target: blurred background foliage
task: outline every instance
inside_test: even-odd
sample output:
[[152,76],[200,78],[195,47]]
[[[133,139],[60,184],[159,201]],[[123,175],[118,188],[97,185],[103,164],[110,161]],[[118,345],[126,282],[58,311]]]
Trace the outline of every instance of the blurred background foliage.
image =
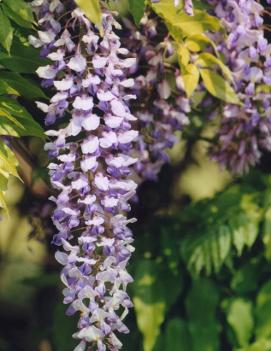
[[[129,269],[136,280],[129,288],[135,307],[127,320],[131,333],[123,338],[124,349],[128,351],[220,351],[224,350],[261,351],[271,351],[271,176],[257,169],[243,179],[232,179],[203,157],[205,147],[196,143],[190,157],[186,158],[185,151],[173,153],[173,166],[164,166],[158,183],[149,182],[142,185],[133,214],[139,218],[134,227],[136,251]],[[54,259],[48,220],[42,221],[41,212],[47,218],[51,208],[44,209],[44,200],[32,193],[14,178],[10,178],[7,200],[12,220],[5,216],[0,223],[0,288],[0,319],[2,323],[0,331],[0,351],[71,351],[73,346],[71,335],[75,329],[76,319],[66,317],[61,295],[61,285],[58,278],[59,268]],[[177,160],[178,156],[183,154],[182,158]]]
[[[259,167],[244,178],[233,179],[227,172],[223,172],[206,157],[208,142],[198,140],[197,127],[195,133],[179,144],[170,153],[172,164],[164,167],[157,182],[146,182],[139,188],[139,197],[131,215],[139,219],[133,226],[136,250],[129,269],[136,281],[129,288],[135,307],[126,320],[132,333],[122,338],[126,351],[271,351],[271,180],[270,155],[265,155]],[[0,196],[3,190],[10,215],[2,214],[0,229],[0,351],[72,351],[74,344],[71,336],[76,328],[76,319],[66,317],[61,294],[62,287],[59,281],[59,267],[54,258],[54,253],[50,243],[54,231],[49,218],[53,208],[46,201],[48,192],[45,168],[46,157],[42,150],[41,131],[39,124],[43,119],[34,106],[33,100],[44,96],[32,74],[41,63],[36,51],[28,46],[26,37],[35,27],[33,16],[24,6],[24,0],[2,0],[0,4],[0,37],[2,45],[0,52],[0,94],[16,97],[16,112],[0,102],[0,125],[1,135],[13,135],[13,151],[21,165],[20,176],[24,181],[24,185],[10,167],[0,180]],[[203,126],[203,116],[193,116],[202,137],[212,135],[212,126]],[[24,123],[10,123],[14,114],[16,119]],[[126,5],[124,0],[120,8],[123,12]],[[24,127],[26,122],[29,128],[27,134]],[[22,137],[23,144],[15,138]]]

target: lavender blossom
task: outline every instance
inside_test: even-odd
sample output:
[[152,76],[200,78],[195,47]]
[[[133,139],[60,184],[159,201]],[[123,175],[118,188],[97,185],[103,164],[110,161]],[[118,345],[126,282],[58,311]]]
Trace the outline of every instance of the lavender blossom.
[[131,22],[125,20],[126,27],[130,34],[125,43],[134,54],[137,59],[137,65],[132,69],[135,76],[135,84],[134,91],[138,98],[132,105],[132,109],[138,118],[139,127],[140,131],[137,146],[136,144],[138,161],[135,165],[135,170],[142,180],[147,179],[155,180],[162,166],[169,160],[167,150],[173,147],[180,140],[175,131],[181,131],[189,122],[187,114],[190,112],[189,100],[185,95],[182,85],[179,69],[173,65],[165,63],[165,58],[168,58],[174,54],[174,49],[173,44],[169,38],[161,37],[157,32],[158,20],[145,14],[140,24],[140,28],[136,29]]
[[248,171],[250,167],[258,163],[264,150],[271,151],[271,104],[270,93],[263,87],[271,84],[271,46],[264,37],[263,24],[263,14],[264,8],[255,0],[246,1],[240,0],[220,1],[216,0],[211,2],[214,7],[213,12],[221,21],[227,32],[227,38],[216,33],[213,38],[218,46],[218,50],[225,56],[227,66],[232,70],[236,91],[242,104],[241,106],[226,104],[223,115],[218,144],[211,149],[211,156],[223,166],[228,168],[234,173],[242,173]]
[[41,54],[51,60],[53,64],[37,69],[37,75],[43,79],[42,85],[56,92],[48,104],[38,101],[38,107],[46,113],[46,126],[54,125],[54,128],[46,133],[53,139],[45,145],[50,157],[49,171],[51,182],[58,195],[50,197],[57,204],[53,216],[53,220],[58,232],[54,237],[53,242],[62,248],[56,253],[56,258],[64,267],[61,273],[61,279],[66,287],[63,291],[65,304],[70,304],[66,314],[80,313],[78,331],[73,336],[81,342],[74,351],[83,351],[89,346],[92,351],[119,350],[122,345],[115,332],[125,333],[129,332],[123,320],[132,304],[126,292],[127,284],[133,280],[126,270],[126,266],[133,251],[131,230],[126,226],[135,219],[127,219],[126,214],[131,208],[127,201],[134,196],[137,185],[131,178],[131,168],[138,161],[133,155],[133,142],[139,136],[132,126],[136,121],[129,108],[130,100],[136,97],[125,92],[134,84],[133,79],[127,77],[128,70],[135,64],[135,59],[129,56],[128,50],[122,47],[115,29],[121,29],[111,13],[104,11],[102,17],[103,36],[75,5],[73,0],[66,1],[64,5],[60,0],[35,0],[32,4],[37,14],[40,26],[43,30],[38,32],[38,38],[30,37],[31,44],[41,48]]
[[[194,15],[193,4],[192,0],[184,0],[184,12],[189,15],[192,16]],[[177,0],[177,1],[175,0],[175,6],[177,6],[179,1]]]

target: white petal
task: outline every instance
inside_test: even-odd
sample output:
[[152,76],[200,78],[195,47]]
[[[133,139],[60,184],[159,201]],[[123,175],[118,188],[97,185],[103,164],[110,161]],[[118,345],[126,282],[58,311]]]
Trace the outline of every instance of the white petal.
[[71,78],[66,78],[68,79],[64,79],[59,81],[54,81],[54,86],[55,86],[57,90],[61,91],[65,91],[71,89],[71,88],[73,85],[73,79]]
[[72,57],[67,65],[68,67],[74,71],[78,72],[82,72],[86,69],[87,63],[86,59],[82,55],[78,54],[74,57]]
[[89,138],[82,143],[81,147],[83,154],[88,154],[93,153],[98,149],[99,145],[99,140],[97,136],[90,136]]
[[138,135],[138,131],[130,130],[132,131],[128,131],[118,135],[118,141],[122,144],[130,143],[131,142],[135,139],[136,139]]
[[106,57],[96,56],[94,58],[93,56],[92,63],[93,63],[93,67],[97,69],[105,67],[106,63],[107,63],[107,59]]
[[55,78],[57,71],[49,65],[45,66],[43,66],[38,68],[36,71],[37,75],[41,78],[47,79],[51,79]]
[[105,124],[109,127],[113,129],[116,128],[120,127],[120,125],[121,125],[123,121],[123,117],[113,116],[107,116],[109,117],[105,117]]
[[127,88],[133,87],[134,85],[134,79],[130,78],[131,79],[122,80],[124,81],[120,82],[121,85]]
[[37,101],[36,100],[36,104],[39,109],[45,113],[48,113],[49,107],[47,104]]
[[86,117],[83,117],[82,122],[82,127],[86,130],[88,131],[95,130],[99,127],[100,123],[100,117],[99,117],[96,115],[92,114]]
[[115,99],[111,101],[111,106],[112,112],[116,115],[121,117],[125,117],[127,113],[123,104],[119,101]]
[[80,109],[86,111],[92,110],[94,103],[93,105],[93,101],[92,97],[83,97],[77,96],[73,104],[73,107],[77,109]]
[[95,157],[89,157],[87,158],[83,160],[82,160],[80,164],[83,171],[86,172],[87,172],[94,169],[98,166],[97,158]]
[[109,180],[106,176],[105,178],[102,174],[98,174],[95,176],[94,183],[98,189],[105,191],[107,191],[109,188]]

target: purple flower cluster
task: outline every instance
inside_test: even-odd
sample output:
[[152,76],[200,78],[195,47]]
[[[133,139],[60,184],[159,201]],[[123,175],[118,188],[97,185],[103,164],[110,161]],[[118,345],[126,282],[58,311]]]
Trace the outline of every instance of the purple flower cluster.
[[125,20],[126,28],[130,35],[125,43],[134,54],[137,59],[137,68],[133,68],[135,79],[135,85],[134,90],[137,97],[136,101],[132,106],[134,113],[138,118],[140,132],[136,146],[138,151],[137,157],[138,161],[135,165],[135,172],[143,179],[151,179],[155,180],[161,168],[168,160],[168,156],[166,150],[173,147],[175,143],[179,141],[176,131],[181,131],[189,122],[187,115],[190,111],[189,99],[185,95],[179,69],[170,62],[169,58],[174,54],[174,48],[170,38],[164,34],[160,35],[157,31],[158,25],[158,19],[145,14],[141,21],[139,29],[135,28],[129,21]]
[[228,34],[226,39],[223,35],[216,34],[214,38],[218,46],[218,50],[224,55],[227,65],[232,71],[236,90],[242,105],[225,104],[218,144],[211,149],[212,158],[216,160],[223,166],[228,168],[235,173],[242,173],[247,171],[259,161],[263,150],[271,151],[271,104],[270,92],[264,87],[271,84],[271,46],[264,37],[263,22],[263,13],[264,9],[256,0],[215,0],[210,2],[214,7],[213,12],[221,21]]
[[50,199],[56,203],[53,220],[58,232],[52,241],[63,248],[56,253],[56,258],[64,267],[61,273],[61,278],[66,287],[63,291],[65,304],[70,304],[66,314],[80,313],[78,332],[73,336],[81,341],[75,350],[84,351],[88,345],[90,350],[119,350],[122,345],[115,332],[128,333],[123,320],[132,304],[126,292],[127,284],[133,280],[126,270],[126,266],[133,251],[131,230],[126,226],[135,219],[127,219],[126,214],[130,209],[129,201],[135,194],[137,185],[131,178],[131,171],[137,160],[134,156],[133,144],[139,133],[132,128],[137,119],[131,113],[129,108],[130,102],[135,96],[126,91],[134,86],[134,80],[126,76],[135,64],[135,58],[129,56],[128,50],[122,47],[116,30],[121,29],[111,13],[103,10],[102,21],[103,34],[92,24],[75,4],[73,0],[62,2],[58,0],[36,0],[32,2],[38,18],[40,27],[44,30],[38,32],[38,38],[30,37],[31,44],[41,48],[42,55],[50,59],[52,63],[37,70],[38,76],[43,79],[42,84],[55,92],[48,105],[38,101],[38,106],[46,115],[46,126],[54,125],[54,129],[46,133],[53,140],[45,145],[51,159],[49,167],[51,182],[57,194]]

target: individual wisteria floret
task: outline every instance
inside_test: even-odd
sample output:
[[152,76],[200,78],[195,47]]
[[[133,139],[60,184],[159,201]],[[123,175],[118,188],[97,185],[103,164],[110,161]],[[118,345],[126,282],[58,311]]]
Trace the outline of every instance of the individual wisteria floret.
[[42,55],[50,59],[52,63],[37,70],[38,77],[43,78],[42,85],[55,91],[49,104],[38,102],[38,107],[46,113],[46,126],[55,126],[46,133],[53,139],[45,145],[50,157],[49,172],[52,185],[58,194],[50,198],[56,205],[53,220],[58,232],[54,237],[53,242],[62,248],[56,253],[56,258],[64,267],[61,273],[61,278],[66,287],[63,291],[65,304],[69,304],[67,315],[79,314],[78,331],[73,336],[81,341],[74,351],[95,350],[119,350],[122,346],[115,332],[125,333],[129,332],[123,320],[132,304],[125,288],[133,280],[125,268],[134,249],[132,245],[133,240],[131,230],[126,226],[135,219],[127,219],[126,213],[130,210],[129,199],[134,196],[137,185],[131,178],[131,169],[137,160],[133,155],[133,143],[139,133],[132,128],[137,119],[131,113],[129,108],[130,100],[136,97],[125,91],[133,86],[134,81],[126,76],[131,67],[135,65],[135,59],[129,56],[128,50],[122,47],[116,31],[121,28],[112,14],[104,10],[102,17],[102,34],[82,13],[72,0],[60,1],[37,0],[32,3],[37,14],[41,30],[38,38],[30,37],[31,44],[41,48]]
[[218,44],[218,49],[224,56],[228,67],[232,70],[236,91],[241,102],[241,106],[228,104],[224,108],[218,144],[211,149],[212,158],[235,173],[244,173],[252,166],[258,163],[264,150],[271,151],[271,102],[270,91],[266,87],[271,84],[271,46],[264,37],[263,22],[263,16],[264,8],[257,1],[251,0],[247,1],[241,0],[215,0],[210,2],[213,6],[212,13],[220,19],[227,33],[227,37],[217,33],[213,39]]
[[135,28],[133,24],[127,20],[125,20],[126,31],[129,35],[124,42],[134,54],[137,59],[137,67],[132,67],[132,72],[135,77],[135,84],[134,91],[137,96],[137,100],[132,105],[133,110],[138,119],[140,133],[136,144],[138,161],[135,165],[136,174],[140,176],[142,180],[147,179],[155,180],[162,166],[169,161],[167,151],[175,145],[179,140],[179,136],[175,135],[177,131],[181,131],[189,122],[188,115],[190,108],[189,99],[185,96],[180,75],[180,71],[177,66],[172,65],[166,62],[174,53],[174,48],[172,42],[165,33],[161,34],[157,33],[158,23],[158,18],[152,18],[150,14],[145,14],[140,23],[139,29]]

